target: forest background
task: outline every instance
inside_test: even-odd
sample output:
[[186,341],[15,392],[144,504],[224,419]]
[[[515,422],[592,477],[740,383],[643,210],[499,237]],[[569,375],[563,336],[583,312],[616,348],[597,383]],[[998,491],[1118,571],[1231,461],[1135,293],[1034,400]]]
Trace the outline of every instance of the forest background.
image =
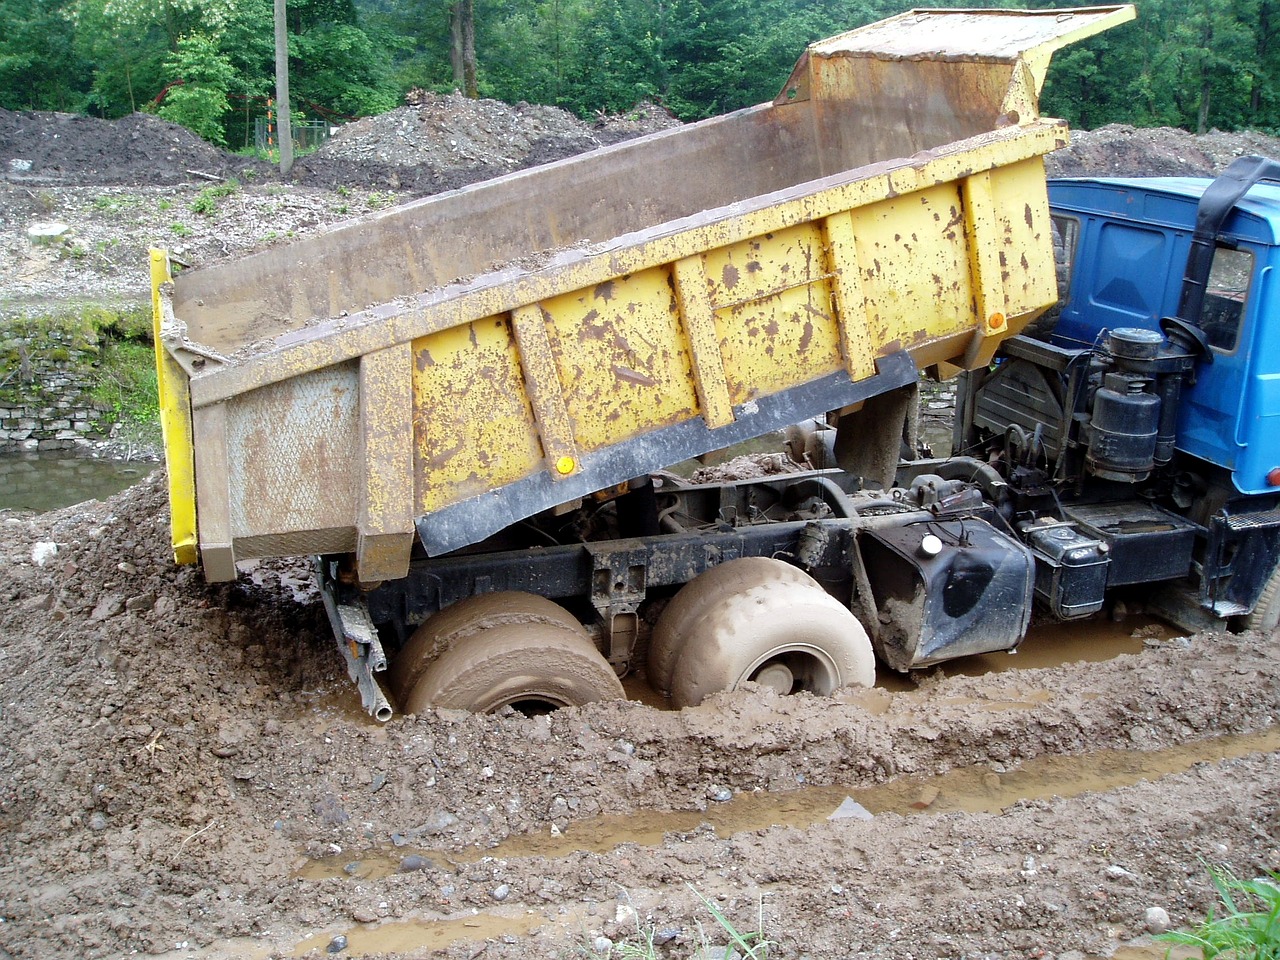
[[[647,98],[661,103],[683,120],[694,120],[773,98],[806,43],[912,8],[902,0],[289,0],[287,7],[293,113],[333,123],[393,109],[413,87],[561,106],[587,119],[596,111],[620,112]],[[70,111],[113,119],[142,109],[186,125],[212,142],[243,150],[252,146],[254,119],[266,115],[274,87],[273,0],[0,0],[0,108]],[[1042,100],[1042,110],[1087,130],[1111,122],[1176,126],[1202,133],[1210,128],[1280,130],[1280,0],[1139,0],[1137,20],[1056,55]],[[983,5],[1043,8],[1064,3],[997,3]],[[974,6],[945,0],[932,6]]]

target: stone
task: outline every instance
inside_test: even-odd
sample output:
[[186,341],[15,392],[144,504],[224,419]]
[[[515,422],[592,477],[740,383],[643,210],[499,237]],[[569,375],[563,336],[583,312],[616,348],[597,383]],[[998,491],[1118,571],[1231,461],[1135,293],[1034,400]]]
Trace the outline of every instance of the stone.
[[419,854],[410,854],[402,859],[398,868],[398,872],[403,873],[419,871],[429,868],[432,862],[426,857]]
[[445,811],[438,811],[430,817],[418,828],[417,833],[428,835],[434,835],[442,833],[458,823],[457,817]]
[[494,899],[500,902],[504,901],[509,897],[511,890],[510,886],[505,883],[501,884],[493,890],[492,895]]
[[56,555],[58,551],[58,546],[55,542],[41,541],[33,545],[31,556],[32,562],[38,566],[43,567],[47,561]]
[[112,594],[101,597],[90,614],[89,621],[103,621],[119,615],[124,609],[125,599],[117,595]]
[[846,797],[837,809],[828,816],[828,820],[852,819],[865,820],[873,820],[873,814],[851,797]]
[[938,787],[931,785],[925,785],[920,790],[911,805],[914,809],[923,810],[931,806],[937,799],[940,792]]
[[326,952],[332,954],[339,953],[347,949],[348,943],[348,938],[344,935],[338,935],[332,939],[326,948]]
[[28,240],[34,244],[43,245],[52,245],[60,243],[70,237],[72,232],[71,227],[67,224],[54,221],[32,223],[27,230]]
[[1170,930],[1171,922],[1169,915],[1165,909],[1157,906],[1146,908],[1145,915],[1145,926],[1149,933],[1156,934],[1161,934]]

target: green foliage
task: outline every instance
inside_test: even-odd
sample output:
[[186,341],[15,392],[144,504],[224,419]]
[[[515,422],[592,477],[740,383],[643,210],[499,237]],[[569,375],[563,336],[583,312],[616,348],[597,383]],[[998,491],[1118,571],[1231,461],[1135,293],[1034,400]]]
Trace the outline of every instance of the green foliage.
[[[807,42],[909,9],[909,0],[474,0],[479,83],[484,95],[559,105],[588,117],[600,110],[623,111],[645,97],[660,100],[683,119],[696,119],[764,101],[775,95]],[[0,107],[77,110],[114,118],[147,107],[168,87],[167,95],[152,109],[220,144],[251,146],[253,125],[274,93],[273,0],[0,0]],[[1058,52],[1044,88],[1042,110],[1086,129],[1116,121],[1141,125],[1171,124],[1191,129],[1280,129],[1280,0],[1142,0],[1137,21]],[[331,119],[386,111],[410,86],[451,90],[449,0],[290,0],[288,8],[291,84],[295,109]],[[1060,0],[1025,0],[1033,8],[1061,5]],[[1013,0],[993,0],[999,6],[1020,6]]]
[[215,38],[196,33],[179,38],[176,51],[165,61],[166,74],[173,84],[157,111],[160,116],[187,127],[205,139],[218,144],[224,144],[223,118],[229,108],[228,93],[237,73],[227,57],[220,53]]
[[1204,960],[1280,960],[1280,872],[1271,872],[1270,877],[1246,881],[1238,879],[1229,870],[1210,868],[1209,873],[1223,907],[1223,916],[1215,917],[1213,912],[1190,932],[1172,932],[1160,935],[1156,939],[1170,943],[1195,947],[1201,951]]
[[130,341],[107,340],[97,366],[97,380],[91,392],[94,402],[108,411],[107,418],[113,423],[120,424],[121,437],[132,445],[157,447],[161,445],[157,376],[154,353],[146,344]]
[[[763,902],[758,907],[755,929],[748,931],[739,930],[716,904],[690,884],[688,888],[698,899],[710,914],[721,934],[708,933],[700,921],[696,921],[702,948],[701,955],[710,955],[716,948],[716,941],[728,939],[726,956],[736,955],[746,960],[767,960],[769,947],[774,943],[764,937]],[[608,957],[623,960],[658,960],[661,956],[656,944],[656,929],[652,924],[642,925],[638,912],[634,912],[635,934],[609,945]]]
[[236,194],[240,188],[240,183],[233,178],[226,183],[204,188],[191,203],[190,208],[193,212],[205,216],[213,216],[219,210],[219,201],[224,198]]

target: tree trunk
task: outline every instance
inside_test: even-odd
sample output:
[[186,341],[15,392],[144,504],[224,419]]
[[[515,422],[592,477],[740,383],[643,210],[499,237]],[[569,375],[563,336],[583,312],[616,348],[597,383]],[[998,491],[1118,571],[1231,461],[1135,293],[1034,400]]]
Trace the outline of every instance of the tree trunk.
[[274,0],[275,28],[277,129],[280,152],[280,170],[282,175],[286,175],[290,172],[293,162],[293,152],[288,70],[288,51],[286,17],[286,0]]
[[455,87],[463,92],[464,96],[474,99],[478,97],[478,92],[474,32],[474,13],[473,0],[454,0],[451,6],[451,47],[450,56]]

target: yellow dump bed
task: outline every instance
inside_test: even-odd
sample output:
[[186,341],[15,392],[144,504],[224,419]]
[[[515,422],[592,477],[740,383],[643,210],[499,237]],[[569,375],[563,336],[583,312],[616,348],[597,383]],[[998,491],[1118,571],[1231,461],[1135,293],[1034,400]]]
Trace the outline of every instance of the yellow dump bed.
[[169,282],[166,257],[155,254],[157,346],[178,560],[202,559],[210,580],[232,579],[237,559],[354,551],[362,582],[405,576],[415,535],[432,556],[466,547],[523,518],[687,458],[901,386],[926,365],[973,366],[1057,298],[1042,155],[1066,143],[1065,125],[1038,117],[1038,93],[1053,49],[1133,17],[1128,6],[1036,11],[915,11],[811,45],[776,101],[416,202],[236,261],[181,272]]

